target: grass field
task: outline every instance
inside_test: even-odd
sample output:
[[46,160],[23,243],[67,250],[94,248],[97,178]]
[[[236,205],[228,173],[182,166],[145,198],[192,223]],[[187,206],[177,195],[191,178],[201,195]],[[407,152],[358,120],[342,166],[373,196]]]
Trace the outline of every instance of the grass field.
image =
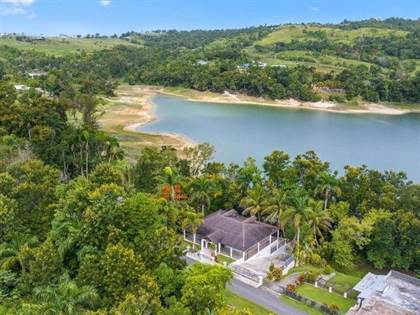
[[[355,286],[363,277],[369,270],[363,266],[358,266],[352,269],[343,271],[335,271],[335,276],[326,283],[333,288],[333,290],[342,293],[347,292]],[[310,265],[305,265],[290,269],[289,274],[297,272],[303,272],[301,273],[312,271],[319,272],[321,273],[323,269],[319,267],[317,267]]]
[[253,315],[267,315],[271,313],[263,307],[248,300],[239,296],[232,292],[228,290],[227,289],[226,296],[227,304],[232,307],[239,309],[243,309],[245,308],[252,312]]
[[339,307],[341,313],[346,313],[350,307],[351,307],[357,302],[353,300],[348,298],[347,299],[340,295],[336,293],[330,293],[326,290],[321,288],[316,288],[309,284],[303,284],[296,289],[296,292],[302,295],[320,303],[328,305],[334,304]]
[[96,38],[89,39],[67,38],[63,39],[59,38],[49,38],[44,41],[28,42],[18,41],[14,39],[4,38],[0,38],[0,45],[6,45],[20,49],[37,51],[52,55],[62,55],[81,52],[83,51],[88,52],[105,49],[110,49],[118,45],[125,45],[136,46],[123,39],[94,39]]
[[316,39],[309,32],[324,31],[329,39],[335,42],[349,43],[358,37],[365,36],[369,36],[373,37],[378,36],[384,36],[392,34],[398,36],[403,36],[408,33],[403,31],[387,29],[369,28],[363,28],[352,30],[343,30],[335,28],[314,26],[290,25],[284,25],[286,26],[281,26],[275,31],[271,33],[256,43],[257,45],[266,46],[281,42],[288,43],[294,40],[301,40]]

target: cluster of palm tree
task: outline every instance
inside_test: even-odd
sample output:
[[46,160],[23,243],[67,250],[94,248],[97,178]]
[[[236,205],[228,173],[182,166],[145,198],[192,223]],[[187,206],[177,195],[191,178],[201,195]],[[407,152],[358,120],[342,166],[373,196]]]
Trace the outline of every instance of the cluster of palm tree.
[[[302,256],[301,249],[303,242],[308,251],[321,244],[324,240],[325,236],[332,228],[333,219],[330,216],[328,209],[328,203],[341,193],[334,177],[327,174],[321,174],[321,181],[314,193],[313,199],[309,197],[306,191],[298,187],[287,187],[269,189],[259,184],[248,190],[247,194],[241,201],[241,205],[244,209],[243,213],[256,216],[258,220],[267,222],[271,224],[275,224],[284,236],[286,227],[288,227],[288,231],[292,231],[297,265]],[[302,241],[302,229],[309,230],[305,235],[305,239]]]

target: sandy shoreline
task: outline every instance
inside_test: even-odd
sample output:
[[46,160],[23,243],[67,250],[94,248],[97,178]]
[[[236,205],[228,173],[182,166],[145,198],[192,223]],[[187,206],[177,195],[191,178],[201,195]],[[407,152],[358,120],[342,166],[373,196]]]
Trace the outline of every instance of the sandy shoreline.
[[117,92],[117,97],[108,100],[112,105],[107,108],[105,117],[100,122],[105,125],[119,125],[125,132],[134,133],[140,135],[147,135],[155,137],[153,141],[146,139],[140,139],[138,144],[147,145],[155,145],[160,146],[165,145],[172,146],[179,150],[196,144],[193,140],[183,135],[172,133],[162,133],[154,134],[141,132],[140,127],[145,125],[158,119],[154,111],[154,105],[153,98],[158,95],[166,95],[180,97],[190,101],[196,101],[214,103],[255,105],[286,108],[293,109],[302,109],[347,114],[372,114],[399,115],[409,113],[414,111],[401,109],[380,104],[372,103],[367,103],[360,105],[356,108],[347,107],[336,103],[323,101],[317,102],[303,102],[292,99],[274,101],[261,98],[238,94],[232,94],[228,92],[221,94],[209,92],[203,92],[187,89],[166,88],[162,87],[141,85],[133,86],[123,85]]
[[157,92],[157,94],[170,95],[184,98],[190,101],[196,101],[212,103],[241,104],[257,105],[264,106],[312,110],[346,114],[372,114],[395,115],[400,115],[413,112],[413,111],[396,108],[377,103],[364,103],[358,106],[358,108],[349,108],[340,104],[327,101],[309,102],[304,102],[293,99],[279,100],[270,100],[259,97],[255,97],[239,94],[232,94],[228,92],[221,94],[209,93],[194,91],[192,96],[187,96],[182,93],[178,93],[165,90],[161,90]]
[[[154,87],[135,86],[134,87],[124,88],[120,90],[117,97],[107,101],[120,105],[117,109],[110,107],[109,113],[112,117],[113,122],[123,126],[124,131],[140,133],[139,128],[158,119],[153,109],[153,99],[158,93]],[[162,141],[159,142],[159,145],[168,145],[173,146],[178,149],[182,149],[196,144],[193,140],[183,135],[172,133],[160,133],[156,134],[148,133],[147,134],[160,137]],[[107,118],[101,120],[102,123],[107,123]]]

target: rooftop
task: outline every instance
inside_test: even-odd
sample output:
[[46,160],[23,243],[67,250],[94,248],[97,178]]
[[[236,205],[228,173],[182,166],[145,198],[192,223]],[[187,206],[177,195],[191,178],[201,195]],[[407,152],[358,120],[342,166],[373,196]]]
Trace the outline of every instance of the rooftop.
[[362,306],[358,309],[348,314],[392,314],[388,312],[393,310],[393,314],[420,314],[420,279],[415,278],[396,271],[392,270],[386,275],[376,275],[369,272],[353,289],[361,293],[357,297],[363,299]]
[[215,243],[220,243],[238,250],[246,250],[278,230],[274,226],[259,222],[253,217],[248,218],[240,215],[234,210],[225,211],[220,210],[211,214],[205,218],[203,224],[198,229],[197,233],[204,238],[206,238]]

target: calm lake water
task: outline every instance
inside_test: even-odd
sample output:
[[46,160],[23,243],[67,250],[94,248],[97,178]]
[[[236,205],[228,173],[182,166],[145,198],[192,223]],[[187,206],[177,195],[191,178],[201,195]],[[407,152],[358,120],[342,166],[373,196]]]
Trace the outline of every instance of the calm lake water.
[[157,96],[154,100],[155,111],[159,120],[142,127],[142,131],[155,133],[162,132],[176,133],[184,135],[198,143],[207,142],[214,145],[216,149],[215,159],[219,161],[242,163],[246,157],[253,156],[260,164],[264,157],[276,149],[285,151],[293,156],[313,149],[322,159],[331,162],[331,168],[342,173],[344,165],[366,165],[370,168],[382,170],[388,169],[405,171],[410,179],[420,183],[420,114],[399,115],[395,116],[369,114],[365,115],[332,113],[297,109],[287,109],[245,104],[240,105],[193,102],[180,98],[167,96]]

